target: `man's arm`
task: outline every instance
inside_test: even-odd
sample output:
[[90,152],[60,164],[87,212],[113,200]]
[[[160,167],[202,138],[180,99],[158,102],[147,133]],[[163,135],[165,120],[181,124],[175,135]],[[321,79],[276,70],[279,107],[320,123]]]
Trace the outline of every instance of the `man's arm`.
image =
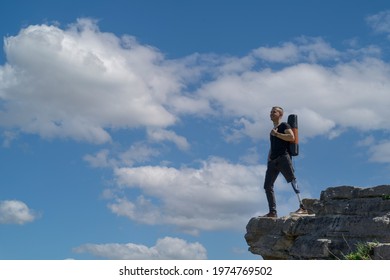
[[277,129],[273,129],[271,133],[272,135],[277,137],[282,140],[290,142],[295,140],[295,137],[293,132],[292,129],[287,129],[282,133],[277,132]]

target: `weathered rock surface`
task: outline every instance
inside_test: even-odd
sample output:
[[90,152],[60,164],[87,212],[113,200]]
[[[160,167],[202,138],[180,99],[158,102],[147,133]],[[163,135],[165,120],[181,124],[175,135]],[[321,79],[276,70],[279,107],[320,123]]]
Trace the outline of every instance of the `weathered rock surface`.
[[250,252],[260,255],[266,260],[285,259],[344,259],[347,254],[355,251],[358,244],[373,242],[375,246],[371,253],[371,259],[390,259],[390,185],[382,185],[370,188],[362,188],[350,186],[331,187],[321,192],[320,199],[304,199],[303,203],[314,216],[269,218],[257,217],[252,218],[247,225],[247,232],[245,236]]

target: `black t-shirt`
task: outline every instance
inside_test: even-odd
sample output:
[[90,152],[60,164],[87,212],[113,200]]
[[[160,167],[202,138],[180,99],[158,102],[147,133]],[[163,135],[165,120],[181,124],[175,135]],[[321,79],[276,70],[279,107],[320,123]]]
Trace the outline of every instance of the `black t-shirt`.
[[[288,153],[289,146],[290,142],[286,141],[283,140],[277,137],[270,134],[270,139],[271,147],[270,151],[271,151],[270,155],[270,159],[273,160],[280,156]],[[284,122],[282,122],[277,128],[277,132],[280,133],[285,133],[286,128],[287,129],[291,129],[290,125]]]

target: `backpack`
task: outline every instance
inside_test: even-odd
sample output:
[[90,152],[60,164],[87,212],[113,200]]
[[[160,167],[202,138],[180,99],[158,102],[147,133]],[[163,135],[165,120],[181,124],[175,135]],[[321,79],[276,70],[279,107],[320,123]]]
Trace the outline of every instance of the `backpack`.
[[299,154],[299,147],[298,128],[298,116],[294,114],[292,114],[288,116],[288,118],[287,123],[290,125],[292,130],[294,134],[295,139],[294,141],[290,141],[289,148],[289,154],[292,156],[298,156]]

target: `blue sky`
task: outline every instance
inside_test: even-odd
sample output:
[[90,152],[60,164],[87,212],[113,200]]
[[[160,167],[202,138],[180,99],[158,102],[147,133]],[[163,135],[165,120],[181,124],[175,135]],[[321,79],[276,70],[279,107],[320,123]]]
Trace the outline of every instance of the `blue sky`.
[[[29,1],[16,0],[0,2],[0,33],[3,39],[0,66],[0,259],[258,259],[249,253],[244,239],[245,227],[250,218],[268,212],[263,187],[268,140],[272,124],[269,118],[270,108],[275,105],[284,106],[286,114],[295,113],[299,116],[300,155],[293,160],[303,197],[318,198],[321,191],[329,187],[344,185],[367,187],[389,183],[390,71],[389,57],[390,23],[390,4],[386,1],[174,1]],[[296,196],[280,175],[276,185],[279,215],[285,215],[297,208]]]

